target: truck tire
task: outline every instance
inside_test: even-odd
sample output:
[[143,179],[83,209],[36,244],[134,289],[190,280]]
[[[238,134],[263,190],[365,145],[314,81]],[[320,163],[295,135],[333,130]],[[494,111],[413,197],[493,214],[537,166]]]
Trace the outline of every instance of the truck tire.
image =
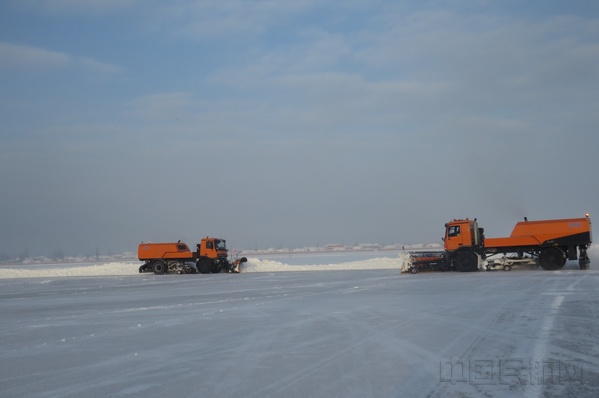
[[454,261],[454,265],[457,270],[461,272],[473,272],[478,270],[478,257],[474,252],[470,251],[461,251],[456,254]]
[[168,272],[168,267],[166,263],[164,261],[160,260],[155,260],[153,263],[152,267],[153,271],[156,275],[161,275],[167,272]]
[[221,272],[223,268],[223,264],[220,262],[216,263],[213,263],[211,267],[211,272],[214,273],[219,273]]
[[580,257],[579,260],[579,268],[582,270],[586,270],[590,268],[590,261],[589,257],[585,254],[585,255]]
[[564,254],[559,248],[552,247],[542,249],[539,255],[539,263],[543,269],[548,270],[557,270],[562,268],[566,262],[566,258]]
[[199,259],[196,266],[199,272],[203,274],[207,274],[211,272],[212,266],[212,262],[211,260],[207,258],[202,258],[204,259]]

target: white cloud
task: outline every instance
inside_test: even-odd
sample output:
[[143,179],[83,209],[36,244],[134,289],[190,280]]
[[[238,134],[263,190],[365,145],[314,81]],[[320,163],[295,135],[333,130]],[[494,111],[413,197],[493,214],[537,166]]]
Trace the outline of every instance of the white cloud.
[[141,1],[139,0],[47,0],[10,0],[13,7],[22,8],[34,11],[38,13],[53,15],[88,15],[97,16],[109,14],[122,10],[128,9]]
[[116,74],[121,73],[125,70],[120,66],[99,61],[91,57],[77,56],[61,52],[44,49],[31,46],[19,45],[4,42],[0,42],[0,68],[11,70],[45,70],[60,69],[70,67],[80,67],[92,72],[106,74]]
[[60,68],[68,66],[72,61],[72,57],[64,53],[27,46],[17,45],[4,42],[0,42],[0,66],[4,68],[16,69],[27,68],[37,68],[41,69],[54,68]]
[[139,97],[130,101],[126,105],[126,112],[130,115],[146,120],[168,120],[173,121],[190,115],[190,111],[199,105],[192,98],[192,93],[186,92],[174,92],[172,93],[163,93],[150,95]]
[[124,72],[124,68],[118,65],[102,62],[89,57],[77,57],[76,60],[79,64],[87,68],[91,71],[93,71],[104,74],[120,74]]
[[199,40],[214,38],[237,37],[241,35],[250,36],[264,32],[275,26],[282,26],[289,17],[308,9],[315,4],[313,0],[280,1],[266,0],[257,0],[253,1],[235,0],[224,1],[214,0],[180,1],[176,3],[169,3],[150,12],[153,16],[151,23],[165,29],[171,37]]

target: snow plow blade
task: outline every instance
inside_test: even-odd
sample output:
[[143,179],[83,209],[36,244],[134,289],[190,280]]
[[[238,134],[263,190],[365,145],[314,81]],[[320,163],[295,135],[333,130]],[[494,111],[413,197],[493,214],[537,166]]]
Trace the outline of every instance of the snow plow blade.
[[444,252],[414,252],[410,254],[410,261],[402,267],[401,272],[407,272],[415,274],[415,273],[427,271],[442,271],[451,270],[452,268],[451,264],[446,259]]
[[241,264],[247,262],[247,258],[246,257],[242,257],[240,258],[235,260],[229,264],[229,273],[240,273],[241,271]]

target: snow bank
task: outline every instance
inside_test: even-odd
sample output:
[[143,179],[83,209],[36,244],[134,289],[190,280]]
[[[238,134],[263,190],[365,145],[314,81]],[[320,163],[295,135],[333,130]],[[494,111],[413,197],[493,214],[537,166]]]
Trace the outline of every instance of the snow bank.
[[241,273],[258,272],[270,272],[293,271],[321,271],[344,270],[357,270],[380,269],[400,269],[409,259],[409,255],[401,253],[398,257],[392,258],[379,258],[334,264],[312,265],[291,265],[271,260],[252,258],[248,258],[247,262],[242,264]]
[[[5,267],[0,267],[0,279],[25,278],[70,277],[103,276],[117,276],[138,274],[139,263],[112,263],[89,265],[64,264],[52,265],[24,265]],[[353,270],[382,269],[400,269],[408,257],[400,254],[397,258],[379,258],[343,263],[319,265],[291,265],[271,260],[253,258],[249,258],[247,262],[242,264],[241,273],[256,272],[306,271]]]
[[95,276],[111,276],[130,275],[137,274],[139,266],[134,263],[108,263],[104,264],[84,265],[74,265],[70,264],[66,267],[64,264],[54,265],[45,265],[41,267],[38,265],[29,266],[25,265],[6,267],[0,267],[0,279],[23,278],[27,278],[66,277]]

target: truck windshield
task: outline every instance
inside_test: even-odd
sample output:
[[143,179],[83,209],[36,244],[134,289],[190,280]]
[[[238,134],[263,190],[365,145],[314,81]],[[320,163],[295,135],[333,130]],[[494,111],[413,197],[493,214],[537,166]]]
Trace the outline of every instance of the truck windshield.
[[216,249],[219,250],[226,250],[226,241],[224,240],[215,240]]

